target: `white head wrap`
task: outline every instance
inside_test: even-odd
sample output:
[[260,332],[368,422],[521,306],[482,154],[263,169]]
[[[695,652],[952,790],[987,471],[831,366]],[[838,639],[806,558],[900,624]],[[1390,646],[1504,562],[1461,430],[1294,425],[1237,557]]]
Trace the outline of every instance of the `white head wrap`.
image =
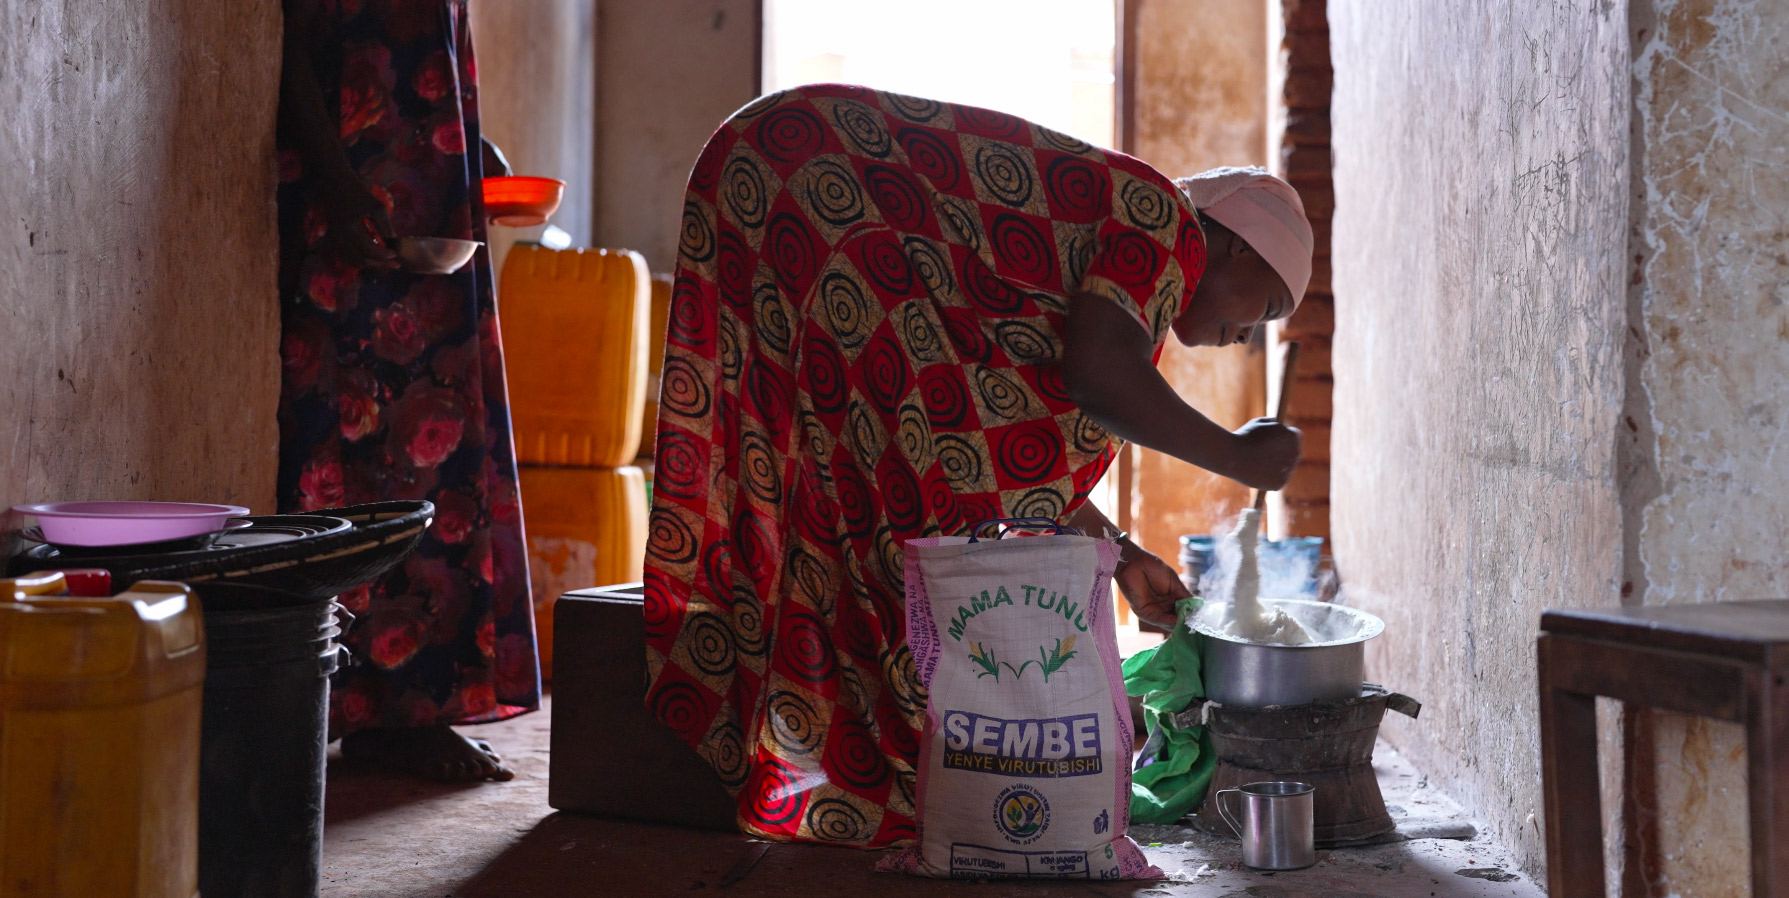
[[1242,238],[1281,276],[1290,289],[1294,310],[1303,297],[1311,276],[1314,238],[1299,195],[1290,184],[1259,167],[1222,167],[1174,182],[1189,196],[1195,207]]

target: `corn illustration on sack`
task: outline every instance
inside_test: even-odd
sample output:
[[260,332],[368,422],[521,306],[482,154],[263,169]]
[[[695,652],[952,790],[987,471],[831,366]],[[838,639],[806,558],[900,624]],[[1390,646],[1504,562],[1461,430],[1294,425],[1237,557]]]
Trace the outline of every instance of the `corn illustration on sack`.
[[918,767],[918,843],[884,862],[884,869],[939,877],[1128,879],[1160,877],[1127,834],[1131,781],[1129,761],[1132,737],[1114,630],[1111,584],[1118,557],[1117,545],[1049,525],[1054,534],[999,539],[935,538],[907,541],[905,568],[909,646],[929,699]]

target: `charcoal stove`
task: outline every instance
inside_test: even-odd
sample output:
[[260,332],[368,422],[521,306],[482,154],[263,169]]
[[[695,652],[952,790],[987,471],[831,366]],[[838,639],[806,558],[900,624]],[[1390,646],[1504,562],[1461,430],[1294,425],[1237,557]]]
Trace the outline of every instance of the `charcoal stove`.
[[[1365,683],[1356,698],[1257,708],[1227,706],[1200,700],[1175,716],[1175,727],[1205,724],[1218,760],[1207,795],[1259,781],[1299,781],[1314,786],[1314,835],[1318,848],[1331,848],[1370,842],[1395,830],[1371,762],[1380,723],[1387,708],[1414,718],[1422,707],[1415,699]],[[1203,831],[1234,839],[1237,835],[1221,818],[1215,802],[1207,800],[1195,816],[1195,825]]]

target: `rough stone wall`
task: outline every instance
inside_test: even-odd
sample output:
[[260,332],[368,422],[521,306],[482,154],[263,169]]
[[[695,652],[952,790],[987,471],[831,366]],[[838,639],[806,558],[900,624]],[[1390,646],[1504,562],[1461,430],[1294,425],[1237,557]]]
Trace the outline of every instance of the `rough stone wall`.
[[1385,734],[1472,809],[1534,871],[1544,863],[1533,642],[1542,608],[1616,605],[1623,539],[1613,452],[1624,393],[1621,352],[1626,317],[1629,54],[1624,5],[1531,0],[1330,0],[1336,204],[1333,249],[1336,303],[1332,527],[1338,566],[1350,601],[1385,618],[1388,631],[1369,647],[1368,677],[1425,701],[1420,721],[1388,720]]
[[[481,123],[484,133],[503,149],[515,174],[558,178],[567,182],[565,197],[550,223],[569,233],[574,245],[589,245],[593,229],[595,129],[596,5],[592,0],[474,0],[469,7],[478,63]],[[495,270],[500,271],[508,248],[518,239],[535,240],[545,226],[523,229],[493,226],[490,230]]]
[[675,259],[683,196],[691,167],[711,134],[732,113],[757,96],[757,4],[752,0],[603,0],[598,7],[597,192],[594,241],[601,246],[641,251],[653,272],[670,272]]
[[24,501],[113,497],[227,501],[272,511],[277,444],[278,326],[273,140],[279,65],[280,8],[277,0],[191,0],[175,4],[133,0],[0,0],[0,238],[0,508]]
[[[1136,0],[1126,7],[1136,20],[1125,27],[1137,39],[1133,56],[1134,118],[1130,152],[1172,178],[1223,165],[1266,164],[1267,147],[1267,3],[1259,0]],[[1133,492],[1133,533],[1140,544],[1174,564],[1180,535],[1219,531],[1251,498],[1247,488],[1162,454],[1138,447]],[[1158,367],[1183,398],[1220,424],[1232,429],[1263,413],[1266,392],[1262,350],[1252,347],[1187,349],[1170,339]]]
[[[1789,5],[1733,0],[1633,0],[1632,11],[1634,148],[1634,238],[1631,349],[1624,487],[1628,554],[1622,590],[1629,603],[1707,602],[1789,595],[1789,467],[1774,457],[1789,430],[1789,190]],[[1744,737],[1740,726],[1666,714],[1640,714],[1632,726],[1623,895],[1708,898],[1750,895]]]

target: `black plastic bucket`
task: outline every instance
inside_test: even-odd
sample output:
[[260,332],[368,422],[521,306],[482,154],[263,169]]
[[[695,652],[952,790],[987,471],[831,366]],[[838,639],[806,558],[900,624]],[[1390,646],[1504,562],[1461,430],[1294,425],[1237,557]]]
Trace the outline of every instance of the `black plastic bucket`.
[[319,895],[329,680],[338,665],[336,605],[253,586],[198,583],[193,585],[204,606],[208,659],[204,689],[200,776],[199,885],[205,898],[314,898]]

